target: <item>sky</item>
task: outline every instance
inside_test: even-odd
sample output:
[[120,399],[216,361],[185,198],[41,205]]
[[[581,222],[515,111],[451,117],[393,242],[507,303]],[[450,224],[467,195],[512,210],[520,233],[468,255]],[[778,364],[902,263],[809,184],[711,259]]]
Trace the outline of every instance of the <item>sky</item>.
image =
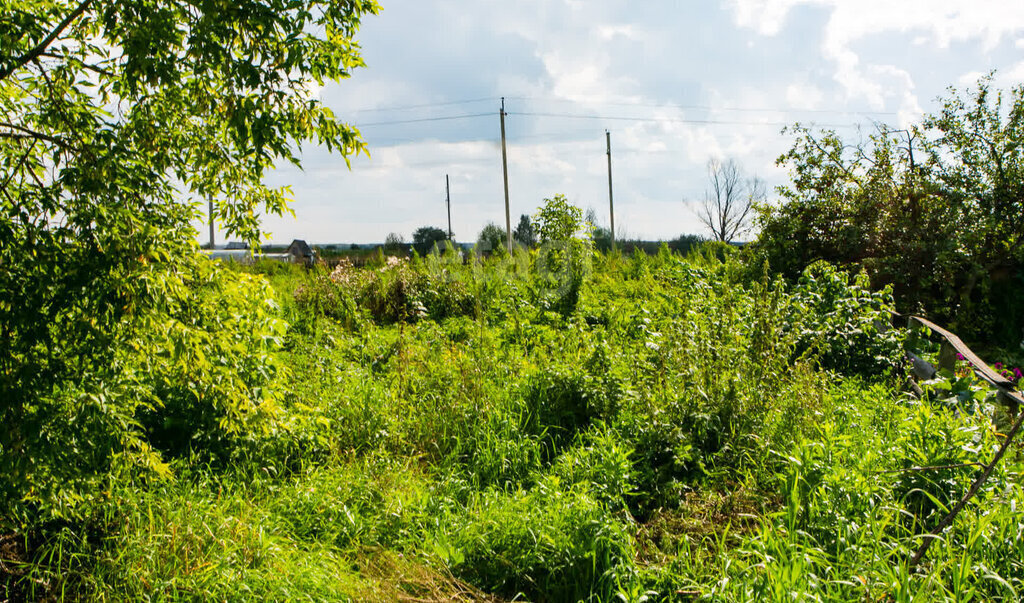
[[787,169],[775,164],[794,139],[781,128],[795,122],[834,129],[852,142],[869,135],[877,123],[903,127],[938,109],[950,86],[967,90],[984,74],[996,69],[996,86],[1006,88],[1024,83],[1024,2],[1016,0],[606,0],[381,0],[381,13],[365,18],[357,37],[366,66],[316,92],[341,120],[360,129],[370,153],[346,160],[314,146],[303,150],[303,170],[286,165],[266,175],[266,185],[291,187],[295,218],[267,218],[263,223],[271,241],[285,244],[296,237],[312,243],[374,243],[395,232],[408,241],[420,226],[447,228],[446,175],[450,183],[452,229],[458,241],[473,241],[486,222],[505,223],[499,109],[505,100],[511,225],[559,192],[580,208],[593,208],[601,225],[608,224],[608,170],[605,132],[610,132],[616,231],[628,238],[665,239],[703,232],[695,213],[707,187],[707,164],[710,159],[735,159],[746,175],[762,178],[771,190],[787,181]]

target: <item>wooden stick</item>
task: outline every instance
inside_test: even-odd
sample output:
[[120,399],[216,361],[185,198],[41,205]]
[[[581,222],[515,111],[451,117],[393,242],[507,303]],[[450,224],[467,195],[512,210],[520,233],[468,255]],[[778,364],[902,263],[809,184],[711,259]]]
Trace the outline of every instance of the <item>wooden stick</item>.
[[998,387],[1006,389],[1013,389],[1012,382],[992,369],[969,348],[954,334],[923,318],[916,316],[910,316],[909,320],[920,324],[944,337],[965,359],[972,364],[977,372],[987,381]]
[[897,473],[904,472],[921,472],[925,471],[947,469],[969,467],[985,467],[984,463],[974,462],[969,462],[965,463],[960,463],[935,466],[925,466],[904,468],[898,469],[882,470],[874,472],[876,474]]
[[[1020,413],[1006,435],[1005,439],[990,463],[984,466],[982,473],[977,477],[971,487],[950,512],[936,527],[927,534],[919,547],[909,561],[908,566],[912,568],[918,565],[938,535],[948,527],[967,504],[977,493],[1005,454],[1024,421],[1024,413]],[[916,316],[910,316],[907,323],[912,329],[915,322],[942,336],[949,345],[956,349],[973,368],[976,374],[994,386],[1002,396],[1017,404],[1024,403],[1024,396],[1014,390],[1013,383],[992,369],[971,350],[954,334],[923,318]]]
[[969,490],[961,499],[950,513],[927,535],[918,549],[909,561],[908,567],[913,568],[918,564],[938,535],[949,526],[970,500],[978,491],[988,478],[995,467],[1004,455],[1019,430],[1024,419],[1024,413],[1021,413],[1007,434],[1005,439],[992,461],[975,481]]

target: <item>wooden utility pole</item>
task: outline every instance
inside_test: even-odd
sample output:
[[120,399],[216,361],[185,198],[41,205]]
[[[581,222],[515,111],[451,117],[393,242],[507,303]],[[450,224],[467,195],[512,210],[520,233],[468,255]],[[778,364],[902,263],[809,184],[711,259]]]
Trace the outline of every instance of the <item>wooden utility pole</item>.
[[510,219],[509,198],[507,163],[506,137],[505,130],[505,118],[504,97],[502,97],[501,102],[500,118],[501,132],[502,156],[503,177],[504,183],[505,207],[506,223],[507,245],[507,250],[511,253],[512,247],[512,235]]
[[446,173],[446,199],[448,222],[448,239],[452,241],[453,235],[451,225],[450,197],[449,176]]
[[615,229],[612,180],[612,165],[610,139],[610,131],[606,130],[607,157],[608,169],[608,179],[609,201],[610,214],[611,232],[611,243],[613,249],[615,246]]
[[212,251],[215,247],[215,239],[214,235],[215,231],[214,220],[214,211],[213,202],[211,198],[209,201],[209,247]]

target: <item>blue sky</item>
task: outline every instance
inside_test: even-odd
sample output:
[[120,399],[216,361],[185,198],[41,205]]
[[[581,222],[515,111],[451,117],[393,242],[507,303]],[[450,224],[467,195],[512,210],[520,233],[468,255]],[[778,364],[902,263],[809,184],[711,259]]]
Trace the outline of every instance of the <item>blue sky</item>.
[[1024,3],[1016,0],[646,0],[642,2],[609,0],[381,0],[382,12],[365,20],[358,36],[367,65],[349,79],[320,89],[317,94],[341,119],[361,129],[371,156],[354,158],[349,170],[342,158],[313,147],[303,153],[304,170],[284,166],[266,177],[268,185],[292,187],[296,217],[264,221],[272,241],[380,242],[392,231],[409,238],[420,225],[445,226],[445,175],[450,176],[453,230],[460,241],[473,240],[487,221],[504,223],[499,122],[500,97],[506,97],[512,225],[521,213],[533,213],[544,198],[561,193],[607,222],[606,130],[611,131],[616,224],[627,236],[651,239],[701,232],[693,208],[704,192],[709,158],[734,158],[748,174],[760,176],[771,187],[787,180],[774,160],[790,146],[791,138],[780,133],[781,125],[798,121],[830,126],[853,139],[869,133],[874,122],[905,125],[936,109],[948,86],[966,87],[994,68],[1001,87],[1024,82]]

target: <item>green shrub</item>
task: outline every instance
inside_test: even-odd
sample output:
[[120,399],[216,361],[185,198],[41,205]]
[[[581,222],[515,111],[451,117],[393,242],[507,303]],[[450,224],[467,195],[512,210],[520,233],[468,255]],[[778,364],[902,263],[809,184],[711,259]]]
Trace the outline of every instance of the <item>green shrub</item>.
[[295,290],[294,297],[300,312],[299,319],[308,322],[310,317],[325,316],[350,327],[357,322],[361,307],[378,323],[410,322],[429,317],[438,320],[451,316],[472,315],[478,308],[456,256],[452,253],[443,256],[431,255],[424,261],[410,263],[402,258],[381,256],[380,261],[361,269],[344,260],[338,263],[330,275],[320,275]]
[[633,450],[629,443],[613,430],[602,424],[597,425],[580,435],[574,445],[558,458],[551,468],[551,474],[557,476],[562,483],[583,489],[598,502],[613,510],[624,510],[628,508],[632,498],[637,495],[637,472],[634,468]]
[[787,329],[798,334],[794,353],[798,355],[809,354],[818,359],[823,367],[851,374],[878,375],[894,369],[902,362],[903,331],[890,328],[893,305],[891,292],[888,288],[878,292],[872,292],[864,275],[859,276],[851,285],[847,274],[824,262],[817,262],[806,269],[792,294],[792,302],[787,313]]
[[0,487],[0,503],[7,511],[1,521],[30,526],[55,518],[78,519],[89,515],[95,505],[106,500],[106,483],[137,475],[168,476],[167,457],[193,450],[209,457],[223,454],[266,429],[277,417],[283,370],[275,355],[286,329],[279,317],[273,293],[262,279],[228,269],[199,256],[173,266],[155,265],[132,286],[163,293],[146,308],[135,308],[119,321],[111,336],[109,358],[101,365],[66,357],[61,362],[82,372],[53,382],[33,397],[33,404],[22,406],[22,417],[7,430],[15,445],[0,444],[0,464],[8,475]]
[[148,490],[116,488],[115,503],[107,507],[97,524],[87,529],[66,527],[49,536],[45,549],[52,559],[36,560],[33,571],[22,580],[26,600],[82,600],[108,602],[135,600],[296,600],[312,598],[321,601],[386,600],[371,577],[360,574],[339,550],[313,542],[295,541],[280,525],[280,521],[250,498],[253,492],[189,479]]
[[725,242],[707,240],[709,241],[701,241],[691,245],[687,254],[690,261],[698,264],[705,263],[724,262],[728,258],[738,253],[738,247]]
[[634,581],[632,569],[633,543],[626,526],[590,497],[584,490],[562,486],[557,479],[546,479],[529,492],[522,491],[509,495],[493,493],[482,496],[471,507],[466,522],[455,532],[437,534],[432,545],[436,554],[449,565],[456,575],[493,593],[510,598],[519,595],[534,600],[558,601],[611,600],[617,591]]
[[395,460],[386,460],[377,455],[368,455],[361,459],[343,459],[326,466],[308,467],[280,485],[262,508],[272,515],[282,532],[302,542],[329,545],[344,551],[354,551],[364,547],[401,548],[423,536],[419,532],[427,496],[425,480],[418,471]]
[[572,441],[576,434],[587,429],[595,420],[613,420],[618,410],[619,392],[611,375],[599,373],[600,369],[608,367],[595,358],[603,355],[599,347],[582,369],[569,366],[551,366],[531,376],[526,390],[525,399],[528,423],[525,427],[528,432],[542,437],[548,447],[549,458],[563,446]]
[[546,308],[568,313],[576,308],[583,283],[591,273],[592,265],[593,245],[589,232],[585,232],[585,224],[582,211],[568,202],[564,195],[557,195],[551,199],[545,199],[534,218],[534,227],[539,236],[541,247],[537,256],[536,269],[542,283]]
[[[988,419],[972,421],[948,408],[925,403],[916,405],[904,422],[890,450],[895,466],[903,470],[893,485],[893,496],[900,501],[909,514],[908,519],[916,532],[927,531],[940,520],[967,489],[977,472],[975,463],[986,459],[997,444],[986,424]],[[942,467],[941,469],[913,470],[919,467]]]
[[353,290],[345,283],[340,283],[325,274],[316,274],[295,288],[293,295],[294,302],[297,309],[296,327],[305,333],[309,333],[311,323],[321,316],[332,319],[352,329],[358,322],[359,312]]
[[181,298],[167,300],[167,319],[157,337],[137,340],[141,373],[146,375],[153,397],[152,404],[139,410],[138,418],[151,445],[170,454],[181,455],[190,452],[214,455],[224,454],[232,443],[255,436],[278,416],[282,367],[275,354],[282,341],[286,325],[278,318],[273,293],[262,279],[214,268],[200,263],[195,271],[185,278]]

